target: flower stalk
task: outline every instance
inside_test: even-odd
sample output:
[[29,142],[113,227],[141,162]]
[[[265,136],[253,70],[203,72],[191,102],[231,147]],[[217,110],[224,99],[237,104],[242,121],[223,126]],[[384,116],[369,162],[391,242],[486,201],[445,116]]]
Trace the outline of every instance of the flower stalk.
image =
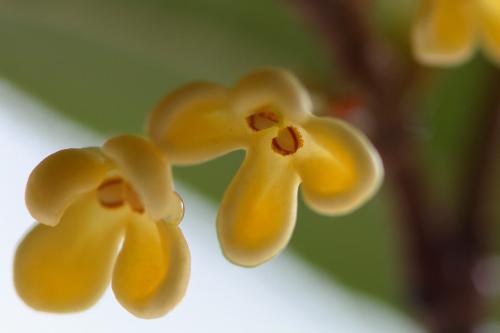
[[[477,113],[485,119],[478,124],[477,138],[470,148],[470,169],[465,176],[465,198],[453,213],[440,206],[435,198],[414,153],[416,144],[414,136],[407,130],[412,110],[403,102],[416,81],[416,64],[402,63],[391,50],[374,32],[366,15],[366,1],[354,0],[289,0],[323,37],[338,67],[342,69],[346,78],[356,84],[375,120],[374,140],[384,162],[388,181],[392,187],[395,201],[400,213],[398,221],[402,239],[400,243],[407,258],[406,262],[410,300],[423,324],[431,332],[443,333],[472,332],[481,324],[484,303],[471,278],[487,251],[487,242],[491,227],[485,215],[491,175],[495,160],[494,151],[498,143],[500,103],[500,75],[494,71],[489,102],[485,103],[485,113]],[[444,223],[459,227],[446,229],[435,228]]]

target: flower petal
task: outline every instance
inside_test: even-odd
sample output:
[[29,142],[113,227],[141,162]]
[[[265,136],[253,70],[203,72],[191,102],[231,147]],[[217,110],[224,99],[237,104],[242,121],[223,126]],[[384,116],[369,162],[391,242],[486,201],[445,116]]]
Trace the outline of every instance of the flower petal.
[[279,69],[269,68],[256,71],[241,79],[236,85],[232,91],[231,99],[232,107],[238,115],[246,117],[250,116],[253,112],[262,108],[268,108],[275,109],[282,113],[281,116],[292,122],[300,123],[310,115],[312,108],[312,101],[307,91],[295,76],[288,71]]
[[172,162],[178,164],[190,164],[208,160],[242,147],[245,141],[244,136],[246,129],[244,120],[235,119],[235,114],[228,109],[226,89],[218,85],[209,83],[193,83],[179,89],[168,95],[152,113],[148,123],[148,131],[153,141],[165,151]]
[[302,126],[308,134],[304,139],[304,147],[297,152],[296,164],[302,181],[302,190],[305,201],[318,212],[331,215],[348,213],[362,204],[376,192],[383,178],[383,167],[378,153],[364,135],[346,123],[338,120],[314,117]]
[[97,188],[99,184],[103,179],[109,167],[106,163],[105,159],[95,149],[67,149],[56,152],[44,159],[32,172],[28,180],[25,195],[26,205],[32,216],[39,222],[46,225],[53,226],[58,223],[66,208],[78,197],[84,193]]
[[170,214],[169,207],[169,203],[173,200],[172,177],[170,168],[164,155],[149,141],[143,138],[132,135],[122,135],[110,139],[104,144],[102,148],[105,155],[115,162],[119,170],[130,183],[143,201],[147,214],[153,219],[160,219]]
[[91,192],[75,201],[65,212],[59,224],[55,227],[50,227],[43,225],[37,225],[28,233],[17,249],[14,266],[14,279],[17,292],[26,303],[37,310],[56,312],[69,312],[82,310],[89,307],[97,301],[106,288],[111,275],[112,265],[121,238],[123,226],[121,219],[126,210],[120,209],[111,210],[103,209],[96,200],[95,192]]
[[500,1],[496,0],[480,0],[480,21],[482,25],[482,34],[483,42],[486,52],[500,65]]
[[136,316],[144,318],[155,318],[165,314],[181,301],[186,291],[190,273],[190,259],[189,250],[180,228],[173,224],[168,224],[161,221],[156,223],[149,221],[143,216],[136,215],[129,218],[125,241],[118,258],[113,276],[113,290],[120,303],[129,311]]
[[415,54],[418,60],[424,63],[438,65],[453,65],[464,61],[471,56],[474,50],[476,40],[475,9],[475,1],[467,0],[423,0],[413,30],[413,41]]
[[222,250],[228,260],[238,265],[251,267],[263,263],[279,253],[288,243],[295,225],[297,198],[299,179],[292,167],[289,157],[283,156],[274,152],[271,147],[271,140],[262,141],[266,145],[254,146],[248,151],[243,164],[224,195],[220,208],[217,220],[218,235]]

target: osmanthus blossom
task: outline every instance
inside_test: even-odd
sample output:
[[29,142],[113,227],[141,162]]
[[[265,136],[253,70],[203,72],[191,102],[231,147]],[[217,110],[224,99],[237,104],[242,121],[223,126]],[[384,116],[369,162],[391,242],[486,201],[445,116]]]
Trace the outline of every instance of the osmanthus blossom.
[[477,46],[481,47],[492,60],[500,65],[500,0],[421,0],[420,8],[413,29],[413,41],[414,51],[417,59],[426,64],[443,65],[454,65],[464,62],[472,56]]
[[288,71],[277,69],[264,69],[252,73],[242,79],[231,89],[216,84],[200,82],[189,84],[166,96],[150,116],[148,130],[153,141],[163,149],[173,164],[185,165],[203,162],[238,149],[246,150],[245,160],[225,193],[219,209],[217,220],[217,231],[222,250],[228,260],[242,266],[256,266],[268,260],[280,252],[287,244],[292,234],[296,219],[298,186],[302,183],[302,193],[306,203],[317,212],[329,215],[346,214],[359,207],[377,191],[383,177],[383,170],[378,153],[362,133],[343,121],[315,116],[309,94],[297,79]]
[[25,237],[17,249],[14,267],[15,286],[20,297],[30,306],[38,310],[53,312],[69,312],[82,310],[94,304],[105,290],[111,279],[114,293],[119,302],[130,312],[139,317],[149,318],[161,316],[171,309],[182,299],[187,287],[190,271],[190,257],[188,248],[179,226],[184,211],[182,200],[173,190],[171,172],[165,156],[148,140],[133,135],[122,135],[110,139],[100,148],[67,149],[59,151],[47,157],[35,168],[29,178],[26,191],[26,204],[31,214],[39,223]]

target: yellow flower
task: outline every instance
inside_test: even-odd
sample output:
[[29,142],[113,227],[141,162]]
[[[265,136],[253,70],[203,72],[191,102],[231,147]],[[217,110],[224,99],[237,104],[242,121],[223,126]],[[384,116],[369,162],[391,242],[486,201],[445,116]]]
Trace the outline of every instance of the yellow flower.
[[477,43],[481,46],[490,58],[500,64],[500,0],[422,0],[413,31],[413,41],[414,49],[417,59],[423,63],[439,65],[452,65],[461,63],[470,58],[475,50]]
[[[17,249],[14,267],[15,286],[22,299],[33,308],[44,311],[57,312],[67,312],[83,310],[94,304],[105,290],[111,279],[114,293],[119,302],[134,315],[146,318],[161,316],[174,307],[182,298],[187,287],[190,269],[190,258],[188,248],[178,224],[183,216],[183,205],[181,199],[172,189],[171,173],[164,155],[150,142],[137,136],[123,135],[109,139],[101,148],[65,149],[50,155],[37,166],[29,177],[26,192],[26,203],[31,214],[39,223],[26,236]],[[118,254],[116,253],[124,236],[125,240]]]
[[310,207],[321,213],[332,215],[348,213],[357,208],[375,193],[382,179],[383,169],[377,152],[361,133],[344,122],[329,118],[320,118],[313,115],[310,97],[304,88],[290,72],[276,69],[266,69],[252,73],[240,80],[232,90],[210,83],[196,83],[190,84],[168,95],[152,113],[149,120],[148,131],[154,142],[165,150],[173,164],[190,164],[204,161],[237,149],[246,149],[246,159],[224,195],[217,219],[218,237],[224,254],[231,262],[244,266],[256,266],[270,259],[285,247],[295,226],[298,188],[301,183],[303,196]]

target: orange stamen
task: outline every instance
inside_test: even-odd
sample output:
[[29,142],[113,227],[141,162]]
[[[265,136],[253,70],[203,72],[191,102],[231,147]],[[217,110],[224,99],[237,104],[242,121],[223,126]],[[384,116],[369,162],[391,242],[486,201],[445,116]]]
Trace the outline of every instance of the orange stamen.
[[257,112],[247,117],[246,120],[249,127],[255,131],[258,131],[266,129],[276,125],[279,123],[280,119],[278,114],[274,112],[271,106],[263,106],[257,110]]
[[124,204],[123,195],[123,180],[120,178],[113,178],[106,180],[98,187],[97,191],[97,195],[98,199],[102,206],[109,208],[116,208],[121,206]]
[[303,146],[303,142],[302,137],[299,131],[295,127],[289,126],[281,129],[280,130],[277,137],[273,138],[272,143],[272,147],[274,151],[284,156],[286,156],[294,153]]

